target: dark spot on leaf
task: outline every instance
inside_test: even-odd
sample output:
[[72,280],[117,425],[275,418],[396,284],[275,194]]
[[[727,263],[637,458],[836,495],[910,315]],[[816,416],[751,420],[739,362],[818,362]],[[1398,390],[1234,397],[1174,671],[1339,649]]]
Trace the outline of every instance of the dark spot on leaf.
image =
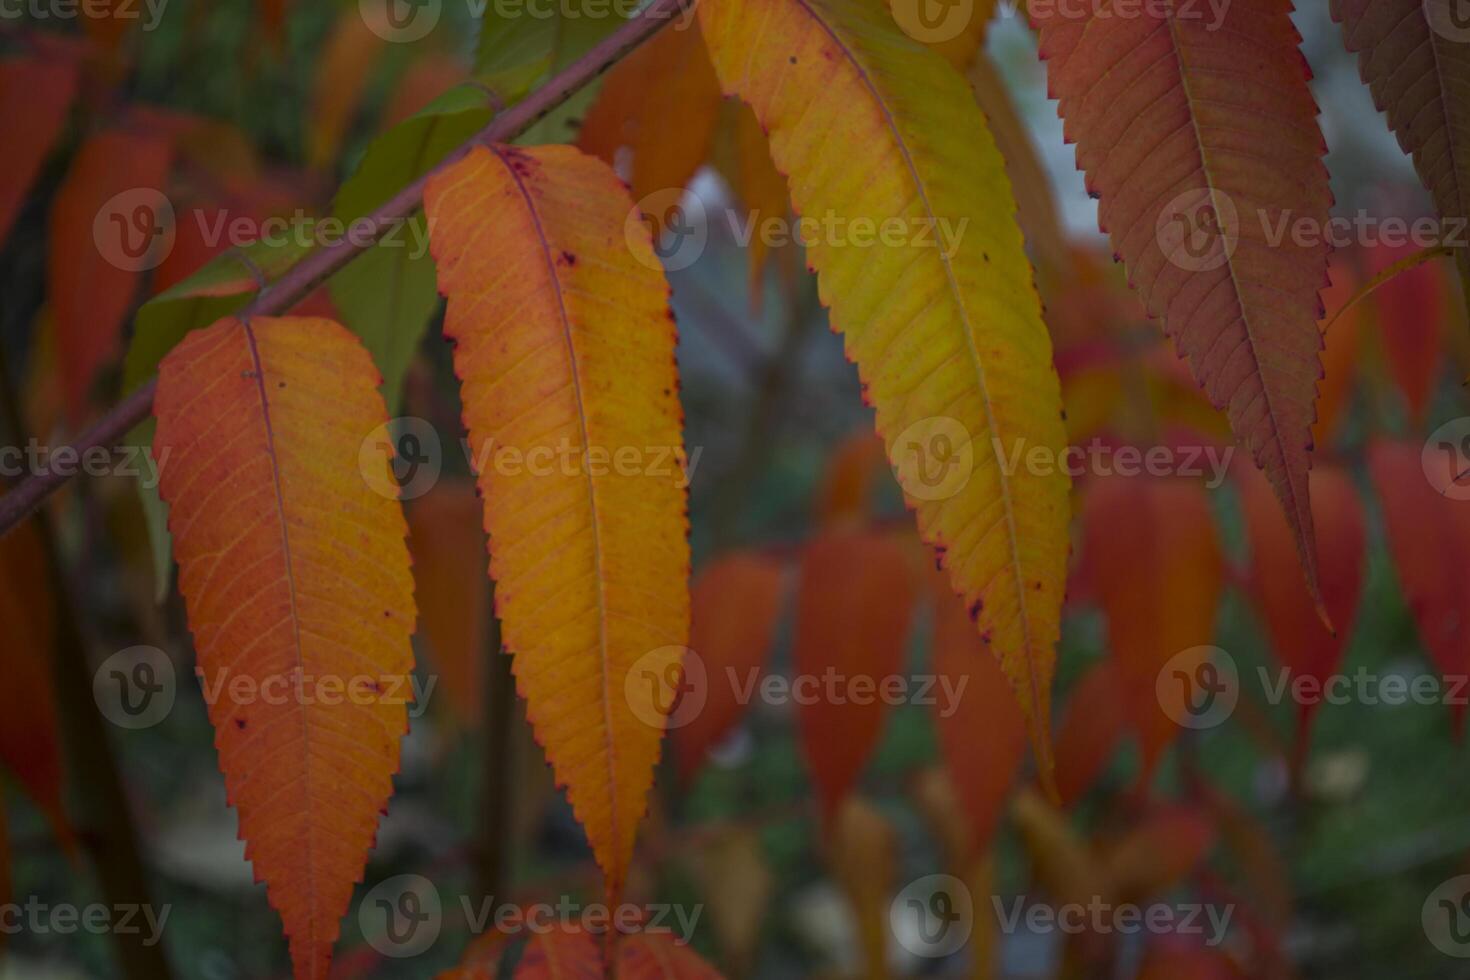
[[235,725],[238,730],[244,730],[247,726],[248,722],[244,717],[235,719]]
[[577,259],[576,255],[569,251],[563,250],[560,255],[563,264],[569,266],[575,266]]
[[796,56],[793,55],[789,57],[789,63],[793,65],[797,64],[798,60]]
[[968,614],[972,621],[977,620],[979,615],[983,608],[983,601],[977,598],[968,608]]

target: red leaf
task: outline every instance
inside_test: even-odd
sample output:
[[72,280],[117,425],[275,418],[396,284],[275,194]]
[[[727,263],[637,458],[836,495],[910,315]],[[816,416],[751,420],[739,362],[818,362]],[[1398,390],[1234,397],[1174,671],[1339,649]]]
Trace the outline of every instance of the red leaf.
[[[1441,486],[1450,486],[1455,464],[1435,447],[1424,457],[1418,444],[1379,441],[1369,446],[1369,470],[1383,508],[1389,547],[1405,599],[1418,627],[1420,641],[1445,677],[1461,677],[1470,671],[1470,629],[1466,629],[1466,612],[1470,605],[1470,504],[1443,496],[1430,481],[1426,468],[1431,467]],[[1452,705],[1452,715],[1457,731],[1463,727],[1465,704]]]
[[[1325,681],[1337,671],[1353,627],[1363,583],[1365,556],[1365,518],[1356,490],[1348,473],[1337,467],[1317,467],[1311,481],[1314,520],[1320,531],[1321,580],[1322,596],[1337,633],[1329,632],[1314,612],[1311,598],[1292,564],[1294,547],[1289,530],[1265,480],[1254,468],[1240,467],[1236,475],[1243,507],[1250,550],[1250,585],[1253,602],[1263,619],[1277,660],[1295,675]],[[1319,700],[1308,700],[1299,706],[1299,737],[1305,747],[1307,727]]]
[[1084,505],[1084,556],[1089,565],[1094,589],[1107,616],[1109,641],[1124,698],[1143,747],[1143,780],[1146,784],[1160,755],[1180,729],[1173,719],[1180,714],[1160,703],[1158,677],[1170,660],[1187,649],[1211,644],[1223,572],[1209,503],[1201,486],[1183,479],[1140,476],[1101,478],[1089,487]]
[[933,575],[934,617],[934,671],[940,683],[936,684],[934,708],[940,748],[957,795],[970,820],[976,856],[987,849],[1004,814],[1007,800],[1024,757],[1027,740],[1026,724],[1012,688],[976,630],[960,598],[954,594],[941,574]]
[[113,128],[98,134],[83,144],[57,194],[51,211],[48,268],[48,293],[57,334],[63,385],[71,422],[80,422],[87,406],[87,393],[99,369],[117,354],[122,327],[136,295],[140,271],[157,263],[157,250],[174,232],[160,205],[172,155],[168,140]]
[[[702,686],[707,695],[703,704],[683,726],[675,728],[672,739],[680,777],[686,783],[696,774],[708,751],[734,726],[749,705],[738,698],[748,684],[757,684],[761,668],[771,648],[781,604],[783,569],[778,561],[753,553],[739,553],[720,558],[700,571],[692,587],[690,648],[698,658],[704,674]],[[679,705],[671,712],[671,728],[684,717]]]
[[795,628],[793,698],[797,700],[797,720],[802,743],[825,814],[830,816],[854,785],[879,738],[887,708],[874,691],[884,678],[901,672],[915,592],[907,551],[894,535],[869,531],[832,532],[813,538],[802,555]]
[[1064,805],[1073,805],[1092,787],[1115,752],[1130,726],[1115,663],[1111,658],[1096,662],[1072,688],[1060,722],[1056,745],[1057,779],[1059,794]]
[[[1384,282],[1375,292],[1372,298],[1391,376],[1406,400],[1412,425],[1417,426],[1422,422],[1426,405],[1441,365],[1445,321],[1448,309],[1449,293],[1444,262],[1432,261],[1423,263]],[[1420,250],[1411,243],[1400,247],[1379,246],[1368,251],[1370,270],[1374,275]]]
[[0,62],[0,132],[5,133],[5,153],[0,156],[0,243],[5,239],[26,196],[43,163],[61,134],[78,85],[78,67],[73,61],[58,56],[8,58]]

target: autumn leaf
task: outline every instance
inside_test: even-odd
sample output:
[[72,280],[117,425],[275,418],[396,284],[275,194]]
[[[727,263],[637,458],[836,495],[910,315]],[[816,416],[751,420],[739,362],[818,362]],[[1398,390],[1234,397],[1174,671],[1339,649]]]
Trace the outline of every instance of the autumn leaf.
[[[1325,231],[1332,199],[1322,158],[1325,148],[1289,1],[1241,0],[1208,15],[1168,5],[1120,18],[1095,9],[1078,18],[1053,5],[1036,4],[1032,10],[1051,89],[1091,193],[1099,198],[1099,219],[1151,316],[1159,318],[1212,403],[1226,412],[1237,438],[1269,479],[1288,516],[1312,596],[1321,603],[1307,475],[1322,338],[1315,324],[1321,309],[1318,293],[1327,283]],[[1318,238],[1295,236],[1287,225],[1304,222],[1318,230]]]
[[[773,165],[766,135],[749,106],[743,102],[733,101],[725,105],[727,117],[734,116],[730,125],[732,146],[725,174],[737,199],[744,208],[744,220],[751,227],[760,227],[760,223],[788,218],[790,207],[787,185],[784,177]],[[759,312],[763,304],[765,268],[772,251],[771,240],[767,235],[752,234],[748,243],[749,286],[748,292],[752,310]],[[786,269],[795,262],[780,267]],[[786,245],[782,254],[792,246]]]
[[[385,238],[364,251],[328,282],[333,301],[342,312],[345,324],[364,341],[384,377],[384,395],[391,414],[396,414],[404,378],[438,306],[433,260],[427,249],[428,233],[423,217],[414,215],[397,224]],[[415,115],[376,139],[368,148],[355,173],[340,187],[333,206],[334,216],[350,228],[391,197],[396,191],[424,174],[488,122],[492,114],[484,90],[466,84],[448,91]]]
[[1068,806],[1075,805],[1097,781],[1116,752],[1131,727],[1115,660],[1107,658],[1096,661],[1071,688],[1059,722],[1056,747],[1057,782],[1061,801]]
[[[1317,467],[1312,474],[1311,485],[1315,525],[1321,529],[1322,594],[1336,632],[1329,632],[1311,611],[1311,604],[1299,575],[1293,574],[1289,562],[1293,548],[1288,527],[1271,499],[1270,489],[1258,473],[1240,467],[1237,476],[1250,552],[1249,577],[1251,597],[1266,627],[1276,659],[1296,677],[1308,677],[1325,684],[1337,671],[1351,636],[1365,575],[1366,519],[1350,474],[1337,467]],[[1300,738],[1303,752],[1312,715],[1320,702],[1310,698],[1299,705]]]
[[882,0],[838,4],[784,0],[709,0],[698,7],[702,28],[724,90],[746,100],[768,132],[773,161],[788,180],[794,211],[808,217],[887,221],[909,230],[904,244],[858,248],[814,236],[806,254],[876,412],[876,422],[923,537],[935,550],[1022,704],[1043,780],[1050,780],[1049,709],[1067,556],[1068,477],[1058,469],[1035,472],[998,452],[1036,451],[1059,458],[1065,441],[1059,386],[1019,230],[1011,219],[1010,190],[1002,161],[963,77],[937,55],[898,32]]
[[888,707],[878,695],[886,678],[901,674],[916,595],[906,550],[893,532],[849,530],[825,533],[808,542],[801,555],[793,653],[794,682],[818,688],[808,696],[796,698],[798,731],[826,819],[830,819],[855,784],[880,737]]
[[[257,317],[245,324],[232,318],[191,334],[162,362],[155,405],[154,457],[163,460],[160,491],[168,503],[179,578],[200,665],[221,765],[249,858],[286,926],[296,978],[324,979],[339,926],[389,800],[407,722],[405,682],[414,666],[409,638],[416,621],[404,521],[397,499],[373,488],[394,487],[388,459],[358,455],[366,436],[387,420],[370,357],[345,328],[326,320]],[[266,696],[272,691],[295,690],[298,696]]]
[[[465,421],[483,499],[502,633],[532,725],[587,834],[613,895],[622,888],[658,754],[672,677],[689,633],[687,520],[681,425],[668,290],[646,226],[632,214],[632,201],[607,165],[568,147],[517,148],[480,146],[430,180],[425,197],[440,290],[449,299],[445,327],[462,387]],[[505,463],[508,449],[522,464]]]
[[6,638],[6,695],[0,711],[0,763],[19,783],[51,823],[59,839],[68,846],[74,842],[63,800],[63,781],[56,699],[53,677],[57,632],[54,600],[47,583],[47,559],[37,524],[28,520],[0,539],[0,630]]
[[998,5],[998,0],[972,0],[944,6],[942,16],[935,23],[925,7],[926,0],[889,0],[888,6],[895,21],[909,36],[923,41],[960,71],[965,72],[983,49],[990,22]]
[[[1413,425],[1420,425],[1442,365],[1450,296],[1443,262],[1425,262],[1388,278],[1374,291],[1372,305],[1390,377],[1403,396]],[[1400,248],[1380,245],[1367,251],[1370,273],[1379,275],[1417,252],[1413,245]]]
[[691,619],[690,648],[699,659],[704,677],[705,700],[702,707],[685,724],[673,730],[673,749],[681,780],[687,785],[703,763],[708,752],[732,728],[749,705],[738,697],[747,684],[758,683],[762,667],[771,650],[781,609],[784,569],[777,560],[755,553],[735,553],[715,560],[699,572],[691,591]]
[[1318,419],[1313,429],[1313,442],[1319,447],[1328,447],[1352,396],[1360,347],[1361,313],[1356,305],[1341,315],[1337,314],[1357,291],[1357,279],[1347,262],[1334,262],[1331,273],[1332,283],[1322,295],[1326,317],[1318,324],[1324,335],[1323,365],[1325,377],[1319,386]]
[[1119,901],[1140,902],[1167,893],[1181,883],[1206,859],[1216,842],[1216,830],[1208,812],[1196,806],[1184,804],[1160,804],[1147,811],[1120,837],[1102,848],[1101,858],[1110,891]]
[[604,980],[602,954],[596,937],[589,932],[562,927],[536,933],[527,941],[514,973],[515,980]]
[[627,177],[634,199],[642,204],[652,195],[659,195],[649,202],[659,213],[652,215],[662,223],[682,196],[683,190],[709,156],[723,99],[696,25],[681,30],[677,25],[661,31],[619,63],[609,73],[581,128],[578,147],[612,165],[618,164],[618,150],[629,150]]
[[834,813],[827,832],[828,860],[833,873],[852,905],[864,967],[864,976],[876,980],[887,977],[886,954],[889,931],[888,909],[898,872],[898,834],[891,821],[873,803],[853,795],[842,801]]
[[163,210],[163,190],[173,154],[167,138],[114,128],[94,135],[81,146],[52,204],[48,263],[48,295],[53,313],[68,413],[73,424],[83,420],[89,389],[99,370],[112,359],[119,345],[124,321],[134,302],[141,271],[156,263],[153,257],[173,230]]
[[[1470,507],[1466,507],[1457,446],[1431,445],[1424,452],[1418,444],[1380,439],[1370,444],[1368,452],[1369,472],[1381,504],[1389,549],[1404,597],[1417,626],[1420,642],[1444,677],[1453,678],[1470,673],[1470,631],[1464,628],[1465,609],[1470,608],[1470,568],[1464,558],[1470,551]],[[1465,707],[1462,699],[1450,708],[1456,732],[1463,731]]]
[[1464,26],[1457,18],[1454,0],[1330,0],[1331,17],[1343,26],[1346,49],[1357,54],[1361,76],[1370,89],[1376,107],[1384,113],[1404,152],[1411,156],[1423,186],[1430,192],[1442,220],[1447,244],[1458,245],[1455,253],[1464,288],[1470,296],[1470,248],[1466,248],[1466,224],[1470,217],[1470,108],[1463,95],[1470,82],[1470,58]]
[[814,516],[817,523],[824,527],[864,525],[871,520],[874,508],[874,495],[885,474],[889,472],[883,442],[865,427],[846,437],[830,454],[814,504]]
[[489,587],[484,577],[486,546],[481,527],[482,506],[473,484],[467,480],[442,479],[424,495],[410,502],[406,507],[421,629],[432,651],[433,663],[443,677],[443,688],[462,724],[475,728],[482,719],[486,670],[484,665],[496,652],[486,647],[490,620]]
[[308,112],[306,151],[308,165],[315,170],[324,170],[331,165],[360,105],[368,79],[384,52],[385,38],[394,36],[387,4],[345,7],[339,12],[317,57]]
[[[1107,635],[1123,699],[1143,748],[1142,786],[1147,784],[1161,755],[1178,732],[1187,707],[1176,699],[1177,688],[1159,682],[1161,673],[1183,652],[1211,644],[1223,579],[1222,560],[1208,500],[1201,485],[1188,479],[1144,475],[1103,477],[1088,486],[1083,513],[1083,556],[1092,572],[1089,578],[1107,619]],[[1121,575],[1114,570],[1127,567],[1129,574]]]
[[617,980],[720,980],[721,975],[686,945],[678,942],[668,933],[638,932],[623,938],[618,948]]
[[[1005,812],[1007,801],[1024,758],[1026,738],[1025,721],[1013,693],[992,657],[988,656],[959,598],[950,591],[940,575],[932,577],[934,602],[934,671],[941,684],[933,707],[941,754],[968,818],[976,852],[988,849]],[[979,853],[971,853],[965,860],[975,860]]]
[[78,66],[73,60],[53,55],[6,57],[0,63],[0,131],[6,132],[6,151],[0,158],[0,242],[4,241],[43,164],[61,135],[78,88],[79,75]]

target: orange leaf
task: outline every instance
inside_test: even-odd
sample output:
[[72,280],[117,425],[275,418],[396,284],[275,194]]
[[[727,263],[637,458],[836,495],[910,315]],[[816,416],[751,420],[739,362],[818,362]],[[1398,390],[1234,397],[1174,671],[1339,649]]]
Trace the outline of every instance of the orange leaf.
[[47,585],[47,561],[37,525],[28,520],[0,538],[0,630],[6,638],[6,699],[0,710],[0,762],[19,782],[51,822],[59,839],[68,844],[73,840],[63,801],[61,754],[53,677],[56,628],[53,598]]
[[877,807],[863,799],[853,796],[840,801],[828,830],[828,859],[835,875],[853,906],[867,977],[876,979],[885,977],[887,940],[890,933],[888,911],[897,871],[898,838],[895,828]]
[[681,422],[668,291],[645,224],[632,218],[632,201],[607,165],[568,147],[517,148],[479,147],[429,181],[424,195],[440,289],[448,298],[444,335],[454,342],[470,448],[477,467],[503,636],[533,728],[587,833],[611,894],[620,892],[631,859],[689,626],[689,562]]
[[1130,724],[1115,661],[1109,658],[1097,661],[1072,688],[1059,725],[1056,747],[1057,781],[1060,798],[1068,806],[1074,805],[1094,784],[1118,748]]
[[[1423,422],[1425,408],[1442,364],[1443,345],[1449,298],[1444,263],[1433,261],[1418,265],[1383,282],[1373,294],[1373,306],[1393,381],[1405,398],[1412,425],[1417,426]],[[1376,274],[1416,253],[1418,249],[1413,244],[1402,247],[1379,246],[1367,251],[1370,271]]]
[[[1313,611],[1309,595],[1290,563],[1293,550],[1289,528],[1271,498],[1270,488],[1257,472],[1240,467],[1237,475],[1250,551],[1251,596],[1264,622],[1277,660],[1295,675],[1326,681],[1338,668],[1352,631],[1364,579],[1366,530],[1364,512],[1349,474],[1337,467],[1318,467],[1311,479],[1315,525],[1321,529],[1322,595],[1337,633],[1328,632]],[[1311,717],[1319,702],[1308,699],[1299,706],[1300,737],[1304,748]]]
[[159,248],[170,240],[174,230],[163,211],[162,191],[173,154],[168,140],[115,129],[94,135],[82,145],[52,204],[48,263],[48,295],[53,313],[68,411],[73,423],[81,422],[89,389],[99,369],[117,354],[123,323],[135,299],[140,271],[158,263]]
[[875,489],[885,473],[890,473],[882,441],[868,428],[863,428],[846,437],[830,455],[815,505],[815,518],[821,526],[868,523],[873,510]]
[[[735,195],[745,208],[747,220],[754,223],[784,219],[789,216],[789,200],[786,180],[772,162],[767,136],[747,103],[736,101],[729,106],[734,116],[734,162],[728,177]],[[752,234],[748,245],[749,293],[752,309],[759,312],[762,304],[765,263],[771,250],[770,239],[762,234]]]
[[802,553],[793,650],[793,698],[797,703],[797,720],[801,741],[827,818],[853,787],[880,737],[887,706],[879,695],[885,679],[902,672],[915,592],[907,552],[895,534],[869,531],[831,531],[814,538]]
[[1319,290],[1327,285],[1327,243],[1294,238],[1282,222],[1308,221],[1325,231],[1332,199],[1321,158],[1325,150],[1288,0],[1240,0],[1206,16],[1187,16],[1170,5],[1121,18],[1096,8],[1080,18],[1047,3],[1033,8],[1050,85],[1091,193],[1100,197],[1099,217],[1151,316],[1159,318],[1213,404],[1225,410],[1237,437],[1269,478],[1288,515],[1311,593],[1317,598],[1317,565],[1307,482],[1316,382],[1320,377]]
[[377,372],[362,345],[338,323],[300,318],[256,318],[247,325],[231,318],[187,335],[159,367],[154,455],[162,460],[160,492],[169,505],[174,551],[230,801],[237,807],[246,853],[285,924],[297,980],[325,978],[333,943],[389,798],[407,723],[406,692],[413,661],[410,639],[415,617],[405,523],[397,499],[372,489],[393,486],[388,460],[358,455],[366,437],[387,420]]
[[1106,849],[1102,860],[1112,893],[1121,901],[1141,902],[1169,891],[1181,883],[1205,860],[1216,842],[1216,830],[1208,813],[1200,808],[1181,804],[1165,804],[1152,809],[1129,829],[1125,835]]
[[74,61],[53,55],[46,57],[17,57],[0,60],[0,130],[6,134],[6,152],[0,156],[0,242],[4,241],[35,178],[61,134],[78,87],[78,68]]
[[[337,156],[343,139],[360,105],[368,79],[385,47],[385,37],[393,36],[388,4],[346,7],[342,9],[317,59],[311,94],[307,132],[307,163],[315,170],[325,170]],[[381,23],[369,23],[369,15],[385,18]]]
[[618,954],[617,980],[720,980],[721,975],[684,944],[679,943],[668,933],[639,932],[628,936],[620,942]]
[[1025,718],[1003,673],[974,628],[961,599],[953,594],[943,576],[936,572],[931,578],[935,605],[933,670],[940,682],[936,687],[935,718],[940,748],[956,792],[970,820],[975,852],[961,859],[969,862],[989,848],[1025,754],[1026,740]]
[[601,950],[596,937],[589,932],[564,928],[535,933],[525,946],[514,974],[515,980],[603,980],[604,975]]
[[[700,571],[692,588],[690,648],[699,659],[704,675],[703,689],[708,693],[701,708],[684,724],[674,730],[673,745],[681,780],[687,783],[696,774],[707,753],[733,726],[748,707],[739,697],[741,691],[758,682],[762,666],[771,649],[781,605],[784,571],[779,561],[754,553],[737,553],[718,559]],[[674,718],[683,717],[676,707]]]
[[1313,430],[1314,445],[1327,446],[1351,395],[1360,343],[1360,310],[1355,306],[1340,317],[1336,315],[1357,291],[1357,279],[1347,262],[1335,262],[1332,268],[1332,283],[1322,296],[1326,317],[1318,324],[1324,335],[1323,380],[1319,386],[1318,419]]
[[495,652],[486,648],[490,615],[488,586],[484,576],[486,545],[480,518],[482,507],[473,484],[465,480],[441,480],[428,492],[408,505],[407,512],[421,630],[432,650],[433,663],[443,677],[442,686],[464,725],[477,726],[482,717],[486,662]]
[[619,148],[631,149],[628,177],[633,196],[642,206],[646,196],[660,192],[668,192],[655,200],[654,217],[663,223],[685,187],[709,155],[721,107],[721,93],[695,21],[684,27],[680,23],[661,31],[617,64],[609,73],[584,123],[577,143],[580,148],[613,166]]
[[1124,699],[1143,747],[1142,783],[1146,784],[1160,755],[1180,729],[1176,719],[1183,717],[1184,705],[1160,701],[1176,689],[1159,685],[1159,676],[1171,660],[1188,649],[1211,644],[1223,576],[1222,563],[1209,504],[1201,485],[1183,479],[1140,476],[1100,478],[1087,489],[1083,521],[1084,556],[1091,570],[1091,582],[1108,620],[1108,637]]
[[[1463,498],[1463,478],[1456,484],[1456,461],[1464,458],[1462,453],[1450,458],[1441,446],[1430,446],[1425,453],[1418,444],[1378,441],[1368,447],[1369,471],[1382,505],[1389,547],[1405,600],[1418,628],[1420,642],[1446,678],[1470,674],[1470,632],[1464,625],[1465,610],[1470,607],[1470,567],[1465,556],[1470,553],[1470,509]],[[1462,700],[1451,708],[1456,730],[1463,729],[1465,708]],[[1445,497],[1438,488],[1459,487],[1457,498]]]

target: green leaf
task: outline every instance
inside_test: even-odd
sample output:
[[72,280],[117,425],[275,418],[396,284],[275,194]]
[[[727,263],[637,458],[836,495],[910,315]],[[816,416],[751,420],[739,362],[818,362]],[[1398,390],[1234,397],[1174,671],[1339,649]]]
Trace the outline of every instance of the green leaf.
[[124,367],[124,391],[133,391],[153,374],[162,358],[191,330],[207,326],[243,307],[255,294],[261,277],[268,283],[281,276],[309,252],[313,238],[309,225],[294,228],[288,235],[260,240],[222,253],[191,276],[148,300],[138,311]]
[[[365,343],[383,377],[383,392],[391,415],[396,413],[404,376],[439,304],[433,262],[428,250],[427,226],[422,216],[414,216],[351,262],[329,280],[328,289],[345,325]],[[487,91],[475,85],[462,85],[448,91],[420,112],[376,139],[368,148],[355,174],[341,187],[334,205],[334,216],[347,224],[364,217],[490,122]]]

